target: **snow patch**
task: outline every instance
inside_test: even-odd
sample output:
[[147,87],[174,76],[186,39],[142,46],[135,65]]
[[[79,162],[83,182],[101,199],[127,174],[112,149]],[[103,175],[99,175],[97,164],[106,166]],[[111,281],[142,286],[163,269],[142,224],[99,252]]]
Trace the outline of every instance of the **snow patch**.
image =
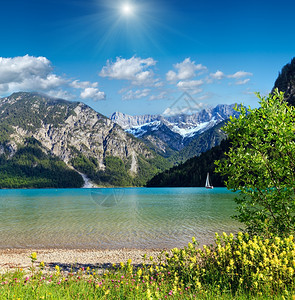
[[173,125],[170,129],[174,132],[179,134],[184,138],[192,137],[197,133],[202,133],[217,124],[217,121],[214,116],[210,121],[206,122],[203,122],[199,124],[187,124],[187,126],[185,127],[180,127],[176,125],[178,124],[170,124]]
[[161,124],[161,121],[154,121],[152,122],[146,123],[142,125],[131,127],[133,128],[127,129],[126,128],[126,132],[127,132],[135,136],[136,137],[140,137],[150,130],[153,131],[159,130],[158,129]]

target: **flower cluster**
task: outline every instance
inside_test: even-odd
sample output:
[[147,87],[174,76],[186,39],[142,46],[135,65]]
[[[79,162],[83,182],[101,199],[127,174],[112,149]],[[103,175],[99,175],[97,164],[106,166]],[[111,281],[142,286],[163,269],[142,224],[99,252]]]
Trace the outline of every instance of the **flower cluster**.
[[197,248],[195,239],[183,249],[172,249],[172,255],[166,252],[167,261],[164,265],[164,272],[173,274],[176,279],[184,285],[193,287],[195,289],[205,289],[209,286],[215,286],[222,292],[230,290],[232,293],[243,292],[249,292],[255,294],[264,292],[273,293],[281,293],[289,290],[293,290],[295,278],[295,244],[292,235],[286,238],[282,238],[276,237],[272,240],[266,239],[256,236],[250,238],[248,234],[239,232],[236,237],[224,233],[220,236],[216,233],[215,245],[207,246],[203,246],[203,249]]

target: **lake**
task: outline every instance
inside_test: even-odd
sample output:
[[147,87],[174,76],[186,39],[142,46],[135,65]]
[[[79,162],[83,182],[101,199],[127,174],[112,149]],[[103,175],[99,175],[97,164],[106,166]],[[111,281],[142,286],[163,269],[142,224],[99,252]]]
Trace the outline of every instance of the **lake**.
[[74,248],[89,249],[93,248],[102,249],[135,248],[144,249],[151,248],[155,249],[162,248],[183,247],[195,236],[200,245],[213,242],[215,232],[237,232],[242,225],[231,218],[235,211],[236,204],[233,200],[235,195],[224,188],[215,188],[211,190],[200,188],[104,188],[102,189],[42,189],[20,190],[0,190],[0,248]]

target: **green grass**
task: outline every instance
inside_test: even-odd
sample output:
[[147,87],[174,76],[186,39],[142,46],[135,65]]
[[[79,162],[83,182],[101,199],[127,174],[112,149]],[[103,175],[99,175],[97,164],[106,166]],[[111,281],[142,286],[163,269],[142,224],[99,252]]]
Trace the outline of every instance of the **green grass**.
[[210,247],[198,248],[195,240],[182,249],[175,248],[168,252],[163,252],[156,259],[144,257],[141,265],[134,266],[131,260],[105,269],[84,268],[67,270],[62,270],[58,265],[50,269],[41,262],[38,266],[36,253],[31,254],[32,267],[28,270],[19,269],[0,274],[0,299],[295,299],[294,277],[295,255],[295,244],[292,236],[284,239],[276,238],[270,241],[257,237],[250,238],[246,235],[240,234],[236,237],[224,235],[216,238],[216,245]]

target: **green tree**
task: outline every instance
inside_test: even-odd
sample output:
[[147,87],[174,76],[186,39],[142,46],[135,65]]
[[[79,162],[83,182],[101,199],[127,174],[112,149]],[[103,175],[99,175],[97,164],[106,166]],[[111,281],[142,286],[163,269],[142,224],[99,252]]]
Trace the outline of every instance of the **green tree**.
[[232,142],[231,146],[224,160],[217,161],[217,172],[227,177],[226,184],[227,188],[239,193],[236,199],[239,214],[235,217],[245,224],[249,233],[269,236],[274,234],[283,235],[294,233],[295,221],[295,203],[294,199],[295,185],[295,109],[284,100],[284,94],[276,90],[265,98],[257,94],[261,108],[252,109],[241,106],[235,109],[241,113],[239,118],[231,118],[227,125],[223,128]]

